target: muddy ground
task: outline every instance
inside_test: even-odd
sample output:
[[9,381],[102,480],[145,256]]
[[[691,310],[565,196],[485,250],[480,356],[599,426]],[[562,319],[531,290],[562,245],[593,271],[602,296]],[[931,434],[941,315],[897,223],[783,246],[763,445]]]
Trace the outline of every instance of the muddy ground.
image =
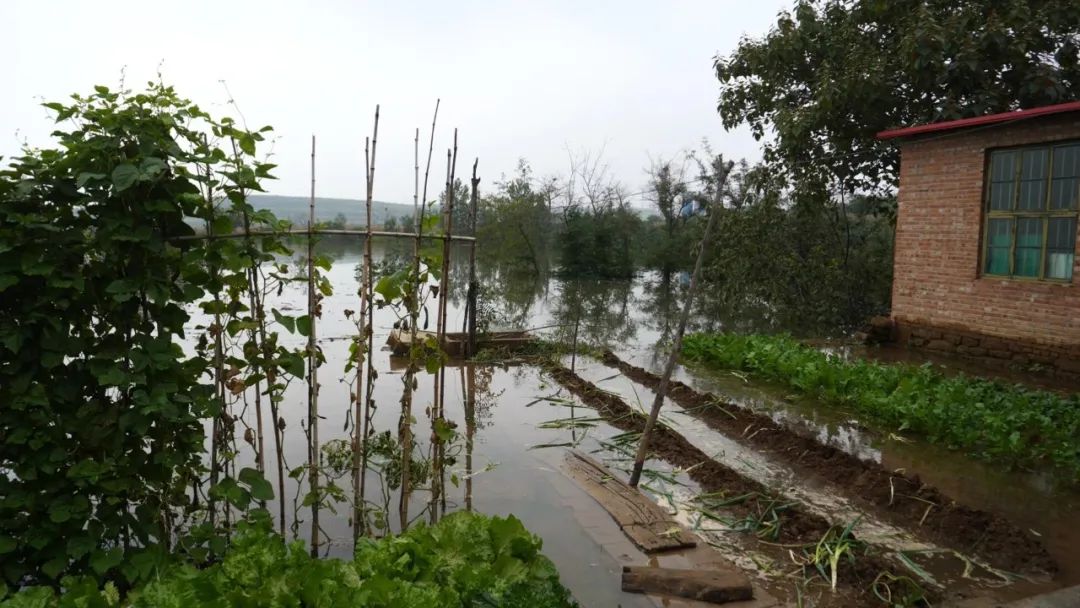
[[[661,425],[657,425],[650,441],[649,451],[656,457],[682,469],[706,493],[722,493],[725,497],[752,496],[748,499],[725,506],[725,514],[735,519],[755,515],[774,501],[784,502],[772,490],[757,482],[746,478],[712,459],[679,434]],[[628,432],[642,432],[646,418],[617,396],[600,388],[558,363],[549,363],[544,369],[553,379],[595,410],[612,426]],[[779,563],[791,563],[791,553],[814,546],[833,526],[821,517],[790,504],[781,514],[782,522],[777,539],[765,541],[748,536],[747,540],[758,551],[772,557]],[[880,554],[871,550],[860,554],[851,562],[844,561],[838,571],[843,594],[838,605],[880,605],[880,601],[871,594],[870,589],[880,575],[905,576],[893,563]]]
[[[794,432],[766,416],[723,401],[714,395],[698,391],[674,379],[670,384],[668,396],[711,428],[756,449],[782,458],[795,469],[843,487],[849,495],[883,515],[885,519],[933,542],[972,554],[999,568],[1014,572],[1033,574],[1053,574],[1058,567],[1037,538],[998,515],[959,504],[938,490],[921,482],[918,477],[883,469],[876,463],[864,461],[845,452]],[[623,361],[609,351],[603,354],[602,361],[637,382],[654,389],[659,385],[660,377]]]

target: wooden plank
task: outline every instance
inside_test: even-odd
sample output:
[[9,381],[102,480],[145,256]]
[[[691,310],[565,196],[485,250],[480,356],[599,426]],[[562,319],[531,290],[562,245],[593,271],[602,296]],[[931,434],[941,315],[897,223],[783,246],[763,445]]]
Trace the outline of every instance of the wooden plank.
[[[524,331],[503,331],[499,332],[488,332],[477,336],[477,348],[505,348],[510,349],[521,348],[533,342],[535,337]],[[392,329],[385,343],[390,346],[392,356],[403,356],[407,354],[411,343],[411,331],[399,329]],[[456,332],[447,332],[444,337],[443,350],[447,355],[454,358],[461,357],[468,339],[467,334]],[[436,336],[435,332],[420,330],[417,333],[417,340],[423,341]]]
[[636,489],[615,478],[599,463],[584,454],[573,450],[568,452],[566,460],[568,473],[610,514],[625,534],[645,553],[651,553],[693,547],[697,545],[694,536],[677,523],[662,509]]
[[622,577],[622,590],[627,592],[646,593],[677,597],[718,604],[753,599],[753,590],[749,580],[744,574],[731,571],[673,569],[656,567],[624,566]]

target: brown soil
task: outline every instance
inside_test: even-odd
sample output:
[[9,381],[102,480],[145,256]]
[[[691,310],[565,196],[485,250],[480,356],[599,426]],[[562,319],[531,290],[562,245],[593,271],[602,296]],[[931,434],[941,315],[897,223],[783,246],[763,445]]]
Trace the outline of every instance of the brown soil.
[[[770,418],[730,403],[725,403],[713,394],[700,392],[679,381],[671,380],[667,396],[713,429],[757,450],[780,457],[800,473],[809,473],[843,488],[847,496],[871,506],[886,519],[936,543],[973,554],[1000,568],[1015,572],[1052,574],[1057,570],[1056,564],[1039,541],[1001,516],[959,504],[935,488],[922,483],[917,475],[911,476],[887,470],[780,425]],[[660,377],[623,361],[609,351],[601,357],[604,363],[617,369],[631,379],[655,390],[660,382]]]
[[[730,497],[753,494],[749,500],[725,508],[735,519],[757,511],[759,504],[769,503],[776,498],[771,490],[758,482],[744,477],[710,458],[679,434],[661,425],[654,428],[649,444],[650,454],[683,470],[706,492],[721,492]],[[612,426],[628,432],[642,432],[647,419],[617,396],[601,389],[558,363],[550,362],[544,367],[551,377],[591,407]],[[788,548],[816,544],[830,529],[830,524],[821,517],[804,511],[796,504],[782,512],[779,537],[775,543],[759,543],[759,550],[776,555],[777,560],[790,563]],[[877,605],[868,589],[881,572],[895,572],[892,564],[879,554],[870,551],[858,555],[853,562],[842,561],[838,580],[859,598],[851,600]]]

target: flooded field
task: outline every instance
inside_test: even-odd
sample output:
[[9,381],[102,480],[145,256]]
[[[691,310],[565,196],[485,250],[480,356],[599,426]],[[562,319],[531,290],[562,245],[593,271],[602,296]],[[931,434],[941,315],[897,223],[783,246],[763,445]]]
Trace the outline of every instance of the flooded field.
[[[670,394],[662,415],[664,430],[646,466],[644,489],[728,560],[749,572],[762,592],[788,604],[802,598],[814,606],[877,605],[869,586],[879,583],[882,568],[903,574],[940,599],[985,595],[1007,599],[1080,582],[1080,491],[1039,472],[1010,472],[949,451],[864,426],[850,416],[737,374],[682,367],[676,373],[686,390]],[[482,316],[490,329],[521,328],[556,339],[611,351],[611,359],[580,354],[545,368],[531,363],[472,363],[447,366],[445,417],[455,423],[459,440],[448,448],[443,468],[426,472],[444,479],[446,492],[435,501],[423,482],[411,494],[404,523],[392,466],[375,467],[367,474],[369,509],[391,531],[462,508],[502,515],[513,513],[544,540],[544,551],[556,564],[564,582],[583,606],[652,606],[652,598],[619,591],[622,565],[651,563],[621,532],[604,510],[562,470],[565,451],[573,448],[592,455],[618,475],[628,472],[643,412],[654,398],[648,374],[657,373],[664,352],[656,347],[671,335],[678,306],[678,282],[664,286],[652,276],[629,281],[520,280],[481,268]],[[318,336],[326,361],[320,370],[321,444],[348,446],[353,372],[345,372],[349,342],[356,330],[345,311],[359,309],[357,270],[360,246],[337,244],[328,277],[335,293],[323,300]],[[832,592],[824,579],[810,581],[794,574],[805,546],[846,525],[875,552]],[[397,319],[391,310],[375,311],[375,434],[397,435],[402,389],[402,366],[382,348]],[[305,388],[290,386],[284,404],[286,471],[305,464],[307,456]],[[335,512],[321,515],[327,555],[346,556],[352,551],[351,507],[343,500]],[[420,373],[413,404],[419,455],[428,452],[433,429],[426,408],[433,400],[432,376]],[[773,537],[742,527],[765,505],[764,496],[778,496],[784,503],[768,507],[786,518]],[[303,484],[290,477],[286,494],[296,498],[286,517],[300,538],[309,537],[308,512],[300,504]],[[705,402],[731,406],[730,418],[761,416],[770,423],[736,427],[697,406]],[[736,322],[704,312],[691,323],[697,329],[747,328],[753,313]],[[271,305],[298,312],[308,305],[305,288],[287,286]],[[459,330],[464,322],[460,272],[452,281],[448,326]],[[813,458],[831,456],[823,448],[848,456],[834,460],[853,471],[847,483],[815,464]],[[806,442],[797,454],[765,440],[771,432]],[[916,509],[893,508],[904,492],[928,503]],[[376,252],[384,268],[401,262],[393,249]],[[330,479],[349,493],[349,472]],[[955,529],[964,522],[985,524],[984,529]],[[677,565],[682,558],[675,554],[657,562]],[[242,416],[254,428],[250,407]],[[206,322],[195,317],[191,329]]]

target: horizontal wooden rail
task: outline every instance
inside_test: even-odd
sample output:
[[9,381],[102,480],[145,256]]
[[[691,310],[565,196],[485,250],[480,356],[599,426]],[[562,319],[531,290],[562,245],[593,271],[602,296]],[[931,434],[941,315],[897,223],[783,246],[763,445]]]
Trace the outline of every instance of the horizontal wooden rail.
[[[282,231],[255,230],[247,232],[211,235],[207,234],[174,237],[172,240],[205,240],[225,238],[242,238],[250,236],[270,236],[283,234],[298,235],[328,235],[351,236],[362,236],[366,237],[369,233],[365,230],[339,229],[291,229]],[[379,231],[373,231],[369,234],[376,236],[416,239],[416,233]],[[426,235],[422,237],[426,239],[443,240],[448,238],[452,241],[474,242],[476,237],[455,235],[448,237],[444,235]]]

